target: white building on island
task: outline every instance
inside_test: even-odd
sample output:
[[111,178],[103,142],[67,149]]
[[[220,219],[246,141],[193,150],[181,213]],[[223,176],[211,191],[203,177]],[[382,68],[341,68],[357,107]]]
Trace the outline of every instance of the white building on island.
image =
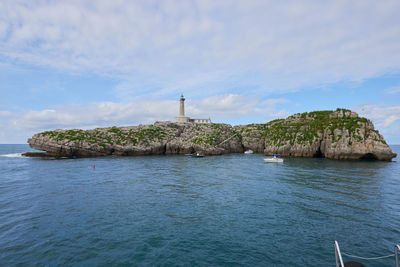
[[190,118],[185,116],[184,107],[184,103],[185,99],[183,95],[181,95],[180,102],[179,116],[175,117],[174,120],[175,123],[183,123],[187,122],[200,123],[211,123],[211,119],[210,118],[206,119],[196,119],[198,118],[192,119]]

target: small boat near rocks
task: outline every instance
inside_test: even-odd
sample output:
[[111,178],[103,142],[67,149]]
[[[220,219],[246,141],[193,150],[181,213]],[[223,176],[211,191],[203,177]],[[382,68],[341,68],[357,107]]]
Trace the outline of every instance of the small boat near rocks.
[[274,154],[273,157],[265,158],[264,157],[264,162],[269,163],[283,163],[284,160],[281,158],[278,157],[281,155],[277,154]]
[[198,153],[195,153],[191,154],[185,154],[186,156],[195,157],[197,158],[204,157],[204,154]]
[[247,150],[243,153],[246,154],[253,154],[254,153],[253,150],[249,149],[250,150]]

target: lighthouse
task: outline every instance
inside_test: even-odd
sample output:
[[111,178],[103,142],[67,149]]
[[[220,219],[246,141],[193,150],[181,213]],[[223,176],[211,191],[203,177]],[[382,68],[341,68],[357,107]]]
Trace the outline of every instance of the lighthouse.
[[195,123],[211,123],[211,119],[210,118],[206,119],[191,119],[190,117],[186,117],[185,115],[184,106],[185,97],[184,99],[183,93],[180,98],[179,115],[180,116],[175,117],[174,120],[175,123],[184,123],[188,122]]
[[180,117],[184,117],[185,116],[184,111],[184,103],[185,99],[183,95],[183,93],[180,98],[180,106],[179,115]]
[[189,117],[185,117],[184,108],[184,103],[185,99],[183,95],[183,93],[180,98],[180,105],[179,112],[179,116],[174,118],[174,122],[179,123],[189,122],[190,120],[190,118]]

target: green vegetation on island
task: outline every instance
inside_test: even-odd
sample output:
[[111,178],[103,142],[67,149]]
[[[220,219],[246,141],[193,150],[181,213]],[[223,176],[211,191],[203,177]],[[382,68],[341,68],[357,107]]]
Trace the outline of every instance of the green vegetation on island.
[[47,136],[58,141],[71,142],[75,143],[86,142],[89,144],[97,144],[103,147],[107,145],[132,145],[143,144],[150,145],[150,143],[158,141],[163,141],[166,137],[172,134],[158,127],[151,125],[147,125],[144,127],[140,127],[136,129],[133,129],[129,127],[122,127],[100,128],[92,130],[81,130],[77,129],[48,131],[41,133],[43,136]]
[[254,124],[234,126],[220,123],[185,123],[157,122],[153,125],[144,125],[125,127],[98,128],[90,130],[75,129],[47,131],[35,135],[27,141],[34,148],[45,151],[50,155],[71,157],[115,155],[175,154],[182,154],[200,151],[205,154],[211,154],[238,153],[248,149],[268,155],[278,153],[286,156],[305,157],[322,156],[337,159],[354,159],[368,157],[385,160],[389,160],[395,156],[387,145],[384,139],[374,127],[371,121],[365,118],[359,117],[356,113],[346,109],[338,109],[334,111],[317,111],[294,114],[285,119],[277,119],[264,124]]
[[[259,129],[263,131],[263,136],[266,140],[266,145],[273,145],[277,146],[289,144],[291,145],[298,144],[306,146],[311,144],[317,139],[324,135],[331,138],[332,143],[338,142],[344,135],[344,134],[335,134],[335,131],[345,132],[346,136],[350,136],[349,141],[349,145],[353,145],[351,139],[360,142],[364,139],[368,138],[368,134],[363,136],[361,132],[363,128],[370,126],[373,127],[371,121],[365,118],[355,116],[354,113],[346,109],[338,109],[335,111],[318,111],[294,114],[286,119],[281,119],[275,120],[263,125],[259,125]],[[385,140],[377,135],[375,140],[386,144]],[[378,130],[370,129],[374,132],[378,134]],[[336,117],[340,114],[340,117]]]

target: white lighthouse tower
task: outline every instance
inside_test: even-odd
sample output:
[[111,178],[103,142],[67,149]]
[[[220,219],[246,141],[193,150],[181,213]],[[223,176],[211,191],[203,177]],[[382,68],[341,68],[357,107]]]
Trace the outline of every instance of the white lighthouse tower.
[[190,118],[189,117],[185,117],[184,108],[184,103],[185,99],[183,95],[183,93],[180,98],[180,105],[179,112],[179,116],[174,118],[174,122],[176,123],[180,123],[189,122],[190,120]]

